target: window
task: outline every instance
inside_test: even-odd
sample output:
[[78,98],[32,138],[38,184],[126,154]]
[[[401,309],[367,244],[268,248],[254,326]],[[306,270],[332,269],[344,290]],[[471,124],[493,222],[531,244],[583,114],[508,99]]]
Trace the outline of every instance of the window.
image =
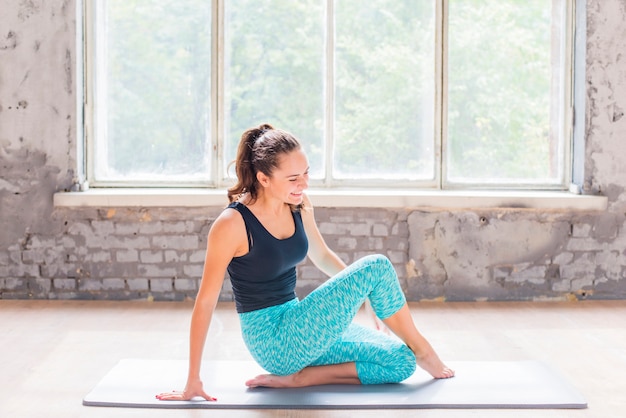
[[312,184],[323,187],[347,186],[432,188],[500,188],[565,189],[570,182],[572,0],[369,0],[223,0],[92,0],[87,2],[87,28],[87,64],[88,176],[92,186],[195,186],[223,187],[233,180],[230,167],[240,135],[245,129],[266,122],[294,133],[303,143],[310,160]]

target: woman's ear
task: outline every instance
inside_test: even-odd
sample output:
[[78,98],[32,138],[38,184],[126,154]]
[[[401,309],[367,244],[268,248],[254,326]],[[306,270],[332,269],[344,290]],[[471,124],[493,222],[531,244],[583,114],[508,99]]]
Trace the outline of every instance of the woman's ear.
[[269,185],[270,178],[266,175],[260,171],[258,171],[256,175],[257,179],[257,180],[262,187],[268,187]]

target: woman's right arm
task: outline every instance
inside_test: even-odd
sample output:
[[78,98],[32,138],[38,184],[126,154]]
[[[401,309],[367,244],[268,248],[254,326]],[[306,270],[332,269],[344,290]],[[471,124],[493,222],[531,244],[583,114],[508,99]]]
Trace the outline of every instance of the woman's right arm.
[[219,297],[227,267],[233,257],[244,254],[247,250],[247,243],[245,231],[245,225],[240,215],[235,210],[225,210],[216,220],[209,230],[204,268],[201,282],[194,306],[191,320],[189,342],[189,366],[187,383],[184,391],[173,391],[160,394],[156,397],[161,400],[189,400],[197,396],[210,400],[217,400],[204,391],[200,375],[202,356],[206,339],[213,314]]

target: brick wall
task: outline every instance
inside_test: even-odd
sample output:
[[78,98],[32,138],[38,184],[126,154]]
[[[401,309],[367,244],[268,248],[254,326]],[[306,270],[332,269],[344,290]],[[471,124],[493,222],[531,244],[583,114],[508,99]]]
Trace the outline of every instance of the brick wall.
[[[384,253],[393,263],[408,300],[551,300],[621,298],[626,297],[626,283],[623,279],[626,268],[626,220],[624,214],[544,213],[525,210],[511,211],[436,211],[347,208],[343,209],[317,208],[316,213],[320,230],[329,244],[347,264],[370,253]],[[49,219],[49,233],[28,232],[21,240],[0,252],[0,298],[109,299],[182,300],[195,297],[202,274],[208,229],[222,209],[177,208],[157,209],[124,208],[96,209],[56,208]],[[327,279],[309,260],[299,265],[297,293],[303,297]],[[232,301],[231,284],[226,279],[220,300]]]
[[0,252],[0,276],[5,278],[1,298],[106,299],[131,299],[180,300],[194,295],[197,290],[203,267],[206,241],[209,225],[218,213],[219,209],[200,211],[192,209],[170,210],[119,209],[102,210],[84,209],[60,209],[53,212],[49,222],[55,224],[51,235],[29,234],[19,242],[9,247],[7,252]]
[[[138,209],[125,208],[97,209],[73,209],[61,208],[54,211],[50,219],[52,235],[28,233],[23,239],[0,252],[0,298],[103,299],[128,299],[181,300],[194,297],[197,291],[204,263],[207,235],[211,224],[222,208]],[[332,210],[318,207],[315,214],[321,219],[320,228],[328,241],[346,263],[373,252],[386,253],[402,277],[408,249],[406,215],[384,210]],[[303,297],[327,278],[307,260],[298,269],[299,276],[298,293]],[[230,284],[226,279],[220,300],[233,300]]]

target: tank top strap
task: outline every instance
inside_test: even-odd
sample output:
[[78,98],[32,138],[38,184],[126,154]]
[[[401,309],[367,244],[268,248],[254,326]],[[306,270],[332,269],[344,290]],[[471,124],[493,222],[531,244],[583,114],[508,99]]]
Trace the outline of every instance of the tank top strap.
[[251,249],[253,244],[252,233],[250,229],[251,222],[254,222],[255,219],[254,216],[248,208],[243,204],[236,201],[229,204],[228,207],[237,210],[241,215],[244,221],[248,243],[248,248]]

